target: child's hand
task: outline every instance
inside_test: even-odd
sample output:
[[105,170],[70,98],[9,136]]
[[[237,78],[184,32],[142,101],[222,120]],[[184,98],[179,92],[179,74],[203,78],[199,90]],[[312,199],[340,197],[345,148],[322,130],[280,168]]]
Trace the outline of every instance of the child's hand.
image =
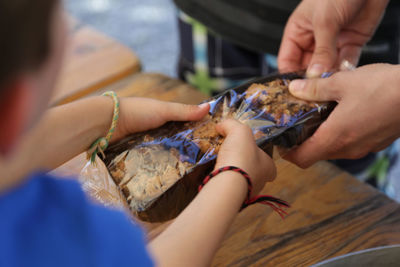
[[253,183],[253,189],[252,196],[257,195],[263,188],[266,182],[273,181],[276,175],[276,168],[271,158],[259,148],[256,145],[252,131],[249,127],[234,120],[229,119],[216,126],[220,134],[226,137],[219,151],[217,161],[215,168],[217,169],[226,166],[233,166],[241,168],[249,174]]
[[169,121],[193,121],[202,119],[209,111],[209,104],[204,104],[199,106],[195,105],[188,105],[176,103],[160,101],[152,99],[131,97],[132,98],[120,98],[120,116],[116,130],[111,141],[116,141],[132,133],[144,131],[158,127]]

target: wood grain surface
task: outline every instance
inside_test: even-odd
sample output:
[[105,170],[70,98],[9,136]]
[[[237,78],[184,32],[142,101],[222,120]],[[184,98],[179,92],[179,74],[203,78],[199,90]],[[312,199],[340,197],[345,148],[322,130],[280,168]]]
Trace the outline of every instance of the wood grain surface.
[[[283,199],[289,202],[293,206],[288,210],[289,214],[284,221],[267,206],[259,205],[252,206],[241,212],[230,229],[212,264],[214,266],[307,266],[332,257],[367,248],[400,243],[400,205],[366,184],[359,182],[353,177],[327,162],[320,162],[305,171],[278,157],[275,161],[278,168],[278,176],[275,181],[266,185],[263,192]],[[205,96],[179,81],[157,74],[136,74],[95,93],[110,89],[116,90],[120,96],[146,96],[164,100],[191,103],[197,103],[205,99]],[[170,222],[162,224],[142,223],[143,227],[148,231],[148,239],[153,239],[168,226]],[[71,162],[57,170],[65,173],[65,168],[70,173],[84,164],[79,158],[76,162]]]
[[261,205],[250,207],[239,215],[228,233],[222,246],[214,259],[213,266],[307,266],[332,257],[367,248],[400,243],[400,205],[391,200],[373,188],[360,182],[327,162],[319,162],[307,170],[303,170],[279,158],[276,162],[278,169],[278,176],[275,182],[266,185],[263,192],[287,200],[292,206],[286,219],[282,220],[267,207]]
[[108,37],[88,26],[84,25],[70,17],[70,23],[71,30],[66,54],[64,63],[58,84],[57,84],[55,93],[52,98],[51,105],[63,104],[77,99],[112,83],[140,70],[140,62],[137,56],[127,47]]
[[188,104],[197,104],[204,100],[206,100],[208,97],[191,86],[180,80],[171,78],[162,74],[154,73],[138,73],[129,76],[117,82],[98,90],[90,95],[99,95],[106,91],[111,90],[115,91],[120,97],[128,97],[132,96],[139,97],[147,97],[165,101],[170,101]]

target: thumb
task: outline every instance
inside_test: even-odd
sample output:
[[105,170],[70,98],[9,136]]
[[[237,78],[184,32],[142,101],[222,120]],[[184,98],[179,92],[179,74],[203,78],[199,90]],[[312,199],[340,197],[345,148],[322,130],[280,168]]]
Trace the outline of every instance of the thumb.
[[227,119],[222,122],[218,124],[217,123],[216,129],[218,133],[225,137],[230,136],[236,136],[242,139],[249,138],[254,140],[252,131],[251,130],[247,125],[240,123],[240,122],[233,119]]
[[341,93],[340,88],[336,88],[335,86],[331,85],[331,81],[332,77],[328,78],[303,79],[293,80],[289,85],[289,90],[292,95],[298,98],[309,101],[339,101],[341,97]]
[[233,119],[227,119],[222,122],[218,124],[217,123],[216,129],[218,132],[220,134],[225,137],[237,131],[234,130],[238,128],[238,127],[242,127],[243,125],[237,121]]

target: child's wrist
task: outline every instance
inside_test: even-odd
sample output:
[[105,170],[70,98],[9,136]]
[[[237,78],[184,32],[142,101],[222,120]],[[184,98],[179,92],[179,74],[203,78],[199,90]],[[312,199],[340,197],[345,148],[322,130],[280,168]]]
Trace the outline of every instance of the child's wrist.
[[87,151],[87,158],[94,162],[96,154],[100,153],[104,156],[104,150],[106,149],[115,130],[119,115],[119,102],[114,92],[107,92],[108,95],[98,96],[92,99],[94,100],[90,102],[91,106],[88,110],[91,119],[94,123],[94,130],[93,128],[94,137],[89,149]]
[[248,189],[248,185],[245,179],[243,179],[242,175],[236,172],[232,171],[227,171],[221,173],[217,175],[212,179],[208,182],[209,186],[215,184],[220,184],[224,188],[221,193],[225,192],[230,195],[234,198],[238,200],[238,204],[241,205],[246,198],[247,196]]
[[[211,181],[216,177],[225,173],[230,172],[234,172],[241,175],[244,181],[245,180],[247,185],[246,196],[245,200],[242,204],[240,211],[247,207],[254,204],[259,203],[270,206],[274,210],[283,218],[287,213],[283,208],[291,206],[287,202],[275,197],[268,195],[260,195],[252,196],[253,192],[253,185],[251,177],[242,169],[235,166],[226,166],[217,169],[212,172],[204,178],[203,182],[199,185],[198,190],[200,191]],[[233,179],[229,182],[232,183]],[[229,177],[228,175],[223,177]],[[226,188],[223,189],[225,192]],[[229,175],[232,176],[233,174]]]
[[108,132],[113,116],[113,105],[114,107],[113,101],[110,97],[102,96],[95,96],[92,103],[92,108],[93,116],[95,116],[98,122],[95,126],[96,139],[105,136]]

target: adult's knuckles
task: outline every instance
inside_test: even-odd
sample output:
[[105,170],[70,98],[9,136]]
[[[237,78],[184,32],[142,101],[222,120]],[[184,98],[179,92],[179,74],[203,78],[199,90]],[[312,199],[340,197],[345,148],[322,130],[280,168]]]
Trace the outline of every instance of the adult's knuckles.
[[342,95],[342,91],[343,87],[342,82],[342,77],[336,76],[338,75],[332,75],[334,76],[328,78],[322,79],[320,81],[321,90],[324,90],[328,96],[326,97],[329,98],[329,101],[334,101],[332,100],[338,101],[341,99]]
[[308,81],[308,87],[307,91],[311,99],[316,99],[317,101],[320,97],[320,94],[317,80],[315,79],[311,79],[309,80]]

